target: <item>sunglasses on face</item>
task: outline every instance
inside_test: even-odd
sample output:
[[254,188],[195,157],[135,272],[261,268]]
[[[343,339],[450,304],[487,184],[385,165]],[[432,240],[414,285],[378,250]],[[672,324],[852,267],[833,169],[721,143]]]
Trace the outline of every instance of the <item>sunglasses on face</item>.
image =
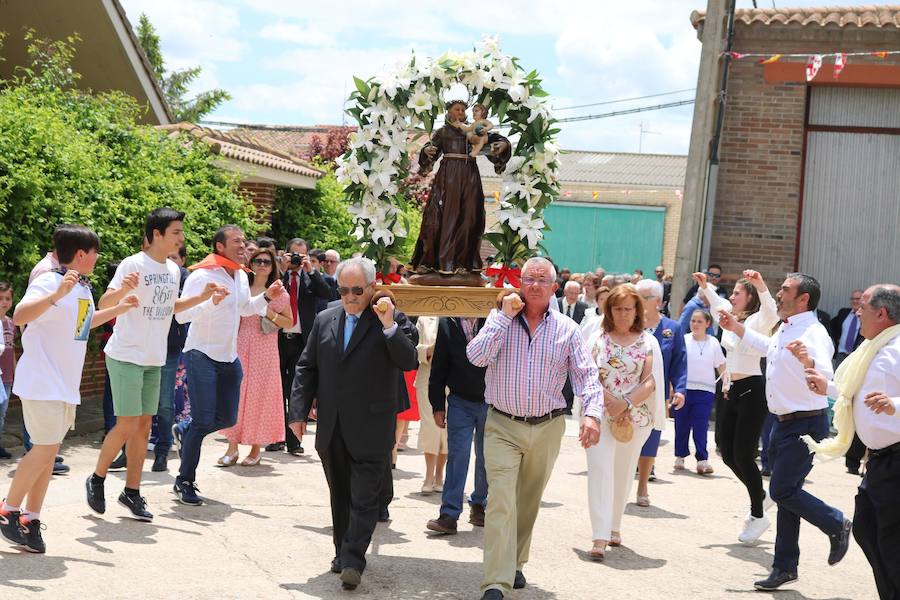
[[711,272],[707,272],[707,276],[711,278],[717,279],[721,278],[721,273]]
[[358,286],[350,287],[346,287],[342,286],[337,289],[339,293],[342,297],[351,294],[357,296],[361,296],[365,293],[365,288]]
[[273,264],[271,260],[269,259],[265,259],[255,258],[251,260],[251,265],[269,266]]

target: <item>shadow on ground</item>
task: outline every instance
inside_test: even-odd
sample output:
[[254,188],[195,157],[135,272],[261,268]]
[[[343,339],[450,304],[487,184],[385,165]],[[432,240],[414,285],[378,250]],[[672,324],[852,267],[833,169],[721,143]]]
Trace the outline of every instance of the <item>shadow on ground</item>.
[[642,570],[659,569],[667,564],[667,560],[647,557],[638,554],[626,546],[608,547],[603,561],[597,561],[591,557],[587,550],[576,548],[572,549],[578,558],[585,562],[595,563],[599,566],[604,566],[623,571]]
[[[0,552],[0,588],[6,587],[33,593],[45,591],[44,587],[19,582],[35,581],[40,582],[65,577],[70,566],[87,565],[105,567],[114,567],[113,563],[60,556],[45,555],[37,557],[24,551],[12,550]],[[0,592],[0,597],[7,598],[20,598],[24,596],[13,592]]]

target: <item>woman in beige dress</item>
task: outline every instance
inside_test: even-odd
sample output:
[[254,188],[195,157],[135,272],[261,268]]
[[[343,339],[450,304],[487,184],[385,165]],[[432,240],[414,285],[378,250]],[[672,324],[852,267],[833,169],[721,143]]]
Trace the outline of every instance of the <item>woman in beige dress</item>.
[[415,385],[420,419],[420,427],[418,441],[418,449],[424,453],[426,465],[426,474],[421,490],[423,494],[443,491],[444,468],[447,458],[447,431],[437,427],[434,420],[432,407],[429,401],[428,392],[431,364],[438,328],[438,317],[421,316],[416,323],[419,336],[418,352],[419,366],[415,381]]

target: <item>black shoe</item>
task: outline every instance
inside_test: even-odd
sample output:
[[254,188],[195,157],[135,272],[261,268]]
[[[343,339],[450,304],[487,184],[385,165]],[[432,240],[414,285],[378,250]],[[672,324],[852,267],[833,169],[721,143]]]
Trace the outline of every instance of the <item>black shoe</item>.
[[834,565],[841,561],[848,551],[852,527],[852,522],[845,518],[841,530],[838,534],[829,535],[830,545],[830,550],[828,560],[828,565]]
[[457,534],[457,520],[447,515],[442,514],[436,519],[429,520],[426,525],[427,529],[433,531],[445,534]]
[[62,462],[55,462],[53,466],[52,473],[54,475],[58,475],[67,473],[71,470],[69,466]]
[[124,448],[120,453],[112,462],[109,466],[108,470],[113,471],[120,471],[127,468],[127,459]]
[[138,494],[134,495],[126,494],[123,490],[118,499],[118,503],[128,509],[137,520],[148,522],[152,522],[153,518],[153,514],[146,509],[146,499]]
[[485,591],[481,599],[482,600],[502,600],[504,596],[500,590],[494,589],[490,589]]
[[172,425],[172,431],[173,441],[175,445],[178,457],[180,459],[182,458],[183,432],[180,427],[180,422]]
[[177,477],[173,487],[173,491],[181,503],[193,506],[198,506],[202,504],[202,499],[198,496],[196,492],[199,491],[194,482],[185,481]]
[[357,570],[350,567],[346,567],[341,570],[340,577],[342,584],[342,588],[346,590],[355,590],[361,582],[361,573]]
[[298,446],[296,447],[291,447],[287,448],[287,453],[294,455],[302,455],[304,454],[304,450],[302,446]]
[[515,576],[513,586],[514,589],[523,589],[527,585],[527,581],[524,575],[520,569],[515,572]]
[[87,478],[85,485],[86,487],[86,496],[89,507],[95,512],[99,514],[104,514],[106,506],[105,501],[104,481],[96,479],[93,474]]
[[330,570],[333,573],[341,573],[342,570],[339,556],[338,558],[336,555],[331,561]]
[[56,455],[54,461],[56,463],[62,463],[64,462],[64,458],[62,456],[58,455]]
[[264,451],[271,452],[277,452],[281,451],[285,449],[285,443],[274,443],[266,446]]
[[762,477],[771,477],[772,473],[771,469],[765,468],[763,469],[762,469],[760,473]]
[[651,482],[655,482],[657,479],[655,473],[655,466],[651,468],[651,472],[648,480]]
[[385,523],[391,520],[389,511],[387,507],[380,509],[378,518],[378,522]]
[[797,572],[788,572],[774,567],[766,579],[755,582],[754,586],[757,590],[764,591],[772,591],[776,590],[783,585],[796,581],[798,578]]
[[5,448],[1,447],[0,448],[0,459],[8,459],[12,458],[12,455]]
[[24,543],[24,539],[19,524],[20,511],[10,511],[6,513],[0,512],[0,534],[13,544],[20,545]]
[[22,545],[26,551],[34,553],[46,553],[46,547],[41,534],[41,529],[46,527],[37,519],[24,523],[20,521],[19,525],[23,539]]
[[167,456],[163,454],[155,456],[151,471],[156,472],[165,472],[168,470],[167,461]]

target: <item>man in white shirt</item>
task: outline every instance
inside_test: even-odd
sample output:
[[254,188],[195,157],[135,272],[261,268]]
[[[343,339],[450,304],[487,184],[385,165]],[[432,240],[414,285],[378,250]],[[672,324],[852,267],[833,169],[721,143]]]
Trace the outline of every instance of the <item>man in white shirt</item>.
[[195,487],[196,468],[199,462],[202,442],[206,435],[231,426],[236,422],[243,371],[237,356],[237,337],[241,316],[265,315],[268,303],[285,292],[280,280],[275,280],[263,294],[251,298],[248,279],[242,264],[245,258],[245,241],[243,231],[235,225],[225,225],[218,230],[213,239],[213,253],[189,269],[193,270],[184,285],[183,296],[195,296],[211,282],[226,289],[226,295],[222,298],[217,295],[201,304],[177,314],[175,318],[180,323],[192,322],[184,347],[186,366],[191,393],[191,422],[185,429],[180,424],[172,428],[181,459],[180,469],[174,485],[174,492],[182,503],[196,506],[202,504]]
[[[861,335],[871,343],[885,331],[888,339],[880,339],[875,343],[883,344],[869,364],[861,385],[852,398],[853,419],[856,433],[870,451],[865,474],[856,496],[853,529],[854,536],[872,567],[880,599],[884,600],[900,598],[900,506],[896,503],[900,495],[900,390],[900,333],[896,330],[900,319],[900,285],[880,284],[871,287],[860,295],[860,304],[856,311]],[[833,397],[840,396],[840,390],[821,373],[811,370],[807,372],[810,387]]]
[[769,495],[778,505],[776,540],[773,567],[770,576],[753,584],[760,591],[771,591],[797,579],[797,569],[800,552],[798,543],[801,517],[828,534],[831,546],[827,564],[832,565],[842,560],[849,546],[851,524],[838,509],[830,506],[803,489],[804,480],[811,470],[813,456],[800,436],[807,435],[818,441],[828,436],[827,396],[811,389],[806,380],[805,369],[814,368],[831,378],[833,347],[828,331],[818,320],[815,312],[821,293],[818,281],[811,276],[800,273],[790,273],[776,295],[779,317],[784,321],[771,338],[743,326],[734,316],[724,311],[720,312],[720,326],[735,333],[758,351],[767,353],[766,394],[769,411],[777,418],[771,434],[769,449],[769,463],[772,470]]

